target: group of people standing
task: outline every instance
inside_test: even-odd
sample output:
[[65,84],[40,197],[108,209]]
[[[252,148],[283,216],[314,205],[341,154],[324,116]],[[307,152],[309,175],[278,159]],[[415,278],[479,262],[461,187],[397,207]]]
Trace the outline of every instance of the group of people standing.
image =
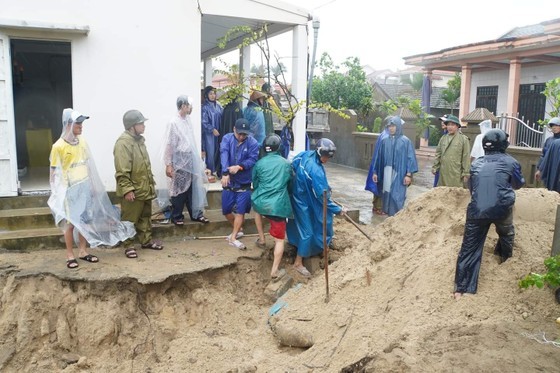
[[[184,225],[185,206],[192,221],[208,223],[203,213],[207,203],[206,196],[207,170],[215,161],[209,164],[209,154],[216,154],[211,148],[218,146],[219,164],[222,190],[222,213],[231,224],[232,230],[227,239],[228,244],[238,249],[247,248],[239,239],[243,236],[244,216],[254,208],[256,225],[259,236],[255,244],[262,249],[266,247],[263,228],[263,217],[270,221],[270,234],[275,241],[271,280],[277,280],[287,272],[280,266],[286,237],[298,249],[294,269],[304,276],[311,276],[303,262],[303,258],[316,255],[324,249],[321,231],[323,192],[328,191],[328,244],[333,236],[332,215],[344,212],[344,208],[333,203],[323,165],[335,154],[336,148],[333,142],[322,138],[317,144],[317,149],[300,153],[291,163],[281,155],[282,141],[276,133],[265,136],[265,110],[247,107],[243,117],[236,119],[231,132],[222,134],[214,127],[210,132],[204,123],[205,117],[215,124],[222,110],[215,101],[215,90],[209,88],[205,94],[209,108],[203,110],[203,148],[206,152],[205,162],[196,142],[190,115],[193,109],[193,99],[183,94],[176,99],[177,112],[167,124],[160,153],[167,184],[165,188],[156,189],[156,183],[144,137],[146,117],[138,110],[129,110],[123,116],[124,131],[116,141],[113,149],[117,197],[121,198],[120,209],[112,204],[100,179],[86,141],[82,136],[83,121],[90,118],[71,109],[65,109],[62,118],[63,133],[51,150],[51,195],[49,202],[56,224],[63,229],[66,245],[67,268],[79,268],[77,258],[92,263],[100,262],[98,257],[89,253],[87,247],[124,245],[126,258],[138,258],[134,242],[138,241],[142,249],[163,250],[163,244],[152,237],[152,201],[157,198],[168,202],[171,210],[171,221],[178,226]],[[266,95],[253,92],[251,101],[262,108]],[[78,257],[74,255],[73,242],[78,243]],[[211,143],[218,135],[223,135],[220,143]]]
[[[515,200],[514,189],[518,189],[525,183],[519,162],[505,152],[509,144],[507,134],[499,129],[491,129],[490,121],[485,121],[480,124],[481,134],[477,136],[471,152],[469,138],[460,132],[461,124],[455,115],[446,115],[440,118],[444,132],[437,146],[432,172],[435,176],[434,187],[468,187],[471,193],[471,200],[467,208],[464,236],[456,266],[454,298],[458,299],[465,293],[476,293],[483,247],[490,225],[494,224],[499,237],[494,253],[501,264],[511,257],[515,233],[513,224],[512,211]],[[399,116],[388,118],[386,128],[380,136],[375,148],[365,188],[374,193],[373,212],[382,215],[394,215],[403,207],[406,194],[406,187],[410,185],[414,173],[418,171],[414,149],[409,139],[401,133],[403,122]],[[558,173],[554,176],[557,180],[560,173],[558,155],[551,156],[550,149],[555,142],[550,138],[545,145],[538,168],[537,177],[541,176],[540,170],[548,170],[546,160],[556,157]],[[560,121],[555,118],[550,121],[553,133],[558,133],[558,145],[560,149]]]

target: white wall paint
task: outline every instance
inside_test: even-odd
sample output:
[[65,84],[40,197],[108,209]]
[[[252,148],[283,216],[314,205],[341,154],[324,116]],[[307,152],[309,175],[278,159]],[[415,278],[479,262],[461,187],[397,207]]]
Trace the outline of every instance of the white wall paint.
[[[498,86],[497,113],[494,115],[499,115],[506,110],[508,85],[509,70],[501,70],[497,71],[490,71],[475,73],[472,74],[472,80],[470,102],[471,111],[475,109],[477,89],[477,87],[488,86]],[[560,65],[548,65],[537,67],[522,67],[521,71],[520,84],[545,83],[550,80],[560,76]],[[547,102],[546,111],[552,110],[550,104]]]

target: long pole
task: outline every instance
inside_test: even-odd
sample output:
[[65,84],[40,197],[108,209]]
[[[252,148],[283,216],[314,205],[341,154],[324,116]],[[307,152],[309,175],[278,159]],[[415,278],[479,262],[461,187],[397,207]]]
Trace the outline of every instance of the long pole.
[[324,246],[323,252],[323,256],[325,272],[326,290],[326,294],[325,303],[329,303],[329,292],[328,269],[328,256],[327,233],[327,192],[325,189],[323,192],[323,248]]

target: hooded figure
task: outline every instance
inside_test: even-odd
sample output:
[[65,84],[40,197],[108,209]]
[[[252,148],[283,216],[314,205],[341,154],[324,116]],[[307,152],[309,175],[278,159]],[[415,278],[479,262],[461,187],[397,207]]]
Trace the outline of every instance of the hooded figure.
[[476,136],[471,152],[470,157],[471,155],[471,161],[481,157],[485,154],[483,149],[482,140],[485,134],[492,128],[492,124],[490,120],[485,120],[479,123],[480,130],[480,134]]
[[216,89],[211,86],[206,86],[203,92],[205,102],[202,107],[202,115],[201,119],[202,125],[202,137],[201,141],[202,145],[202,149],[206,154],[206,167],[210,170],[212,174],[216,172],[216,164],[220,161],[216,158],[218,143],[218,138],[220,134],[219,130],[222,118],[223,108],[216,100]]
[[[47,203],[51,209],[56,225],[60,227],[65,234],[70,229],[74,239],[80,246],[86,242],[80,242],[83,237],[92,248],[102,245],[113,246],[134,236],[136,232],[132,223],[120,221],[120,212],[113,206],[108,197],[95,166],[90,150],[85,140],[81,135],[81,125],[89,117],[71,109],[64,109],[62,116],[62,129],[61,136],[53,145],[50,156],[51,173],[50,178],[51,194]],[[71,254],[71,236],[68,245]],[[68,268],[76,268],[76,265]]]
[[260,147],[261,146],[266,136],[265,133],[265,119],[264,114],[263,107],[266,97],[265,93],[258,91],[253,91],[250,97],[250,100],[247,106],[244,110],[243,116],[248,122],[253,136],[257,141]]
[[560,117],[556,117],[551,119],[548,123],[553,136],[547,138],[542,149],[542,153],[537,166],[537,171],[535,175],[537,180],[542,180],[547,189],[556,191],[560,193]]
[[402,132],[403,121],[400,117],[395,116],[390,119],[387,127],[389,134],[381,140],[378,155],[372,167],[372,179],[377,185],[378,191],[382,194],[383,204],[383,211],[391,217],[403,208],[406,195],[406,190],[412,180],[412,175],[418,171],[418,168],[414,148],[411,142]]

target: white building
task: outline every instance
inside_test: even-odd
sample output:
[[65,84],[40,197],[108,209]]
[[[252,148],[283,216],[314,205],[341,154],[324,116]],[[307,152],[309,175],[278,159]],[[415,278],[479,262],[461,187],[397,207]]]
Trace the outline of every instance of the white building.
[[[217,40],[234,26],[247,25],[257,28],[267,22],[270,37],[293,30],[292,89],[296,97],[306,97],[308,36],[307,24],[311,17],[307,11],[276,0],[168,0],[164,2],[110,1],[109,0],[0,0],[0,196],[16,196],[20,187],[24,191],[43,189],[48,184],[48,149],[60,134],[62,108],[72,107],[92,117],[84,123],[84,135],[91,147],[100,175],[108,191],[115,189],[112,147],[123,129],[122,116],[127,109],[139,109],[150,120],[146,122],[146,142],[151,155],[152,167],[163,167],[156,158],[165,126],[175,110],[175,101],[179,94],[188,94],[200,102],[201,62],[204,61],[205,82],[211,82],[211,57],[236,49],[236,42],[223,49],[217,48]],[[300,111],[294,123],[295,151],[304,150],[305,113]],[[200,134],[200,108],[195,108],[192,115],[196,133]],[[26,186],[26,178],[34,177],[43,180],[43,187]],[[28,166],[27,176],[18,177],[18,167]],[[243,58],[242,65],[248,72],[250,66],[249,57]],[[244,51],[243,56],[251,56]]]

